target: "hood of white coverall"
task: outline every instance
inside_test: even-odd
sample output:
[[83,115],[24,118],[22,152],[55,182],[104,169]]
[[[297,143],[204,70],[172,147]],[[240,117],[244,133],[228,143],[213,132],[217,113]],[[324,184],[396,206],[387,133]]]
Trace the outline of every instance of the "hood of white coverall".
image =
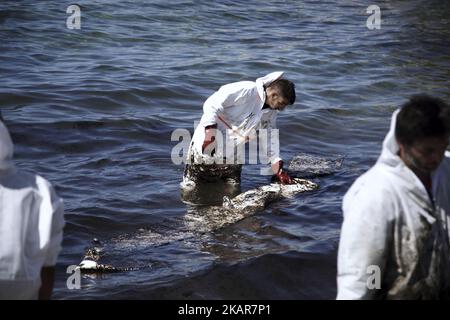
[[[392,167],[396,167],[400,165],[405,165],[401,159],[398,154],[399,150],[399,145],[396,139],[395,135],[395,131],[397,116],[400,111],[400,108],[393,113],[391,120],[390,129],[383,142],[382,148],[382,152],[378,160],[378,162],[386,165]],[[450,151],[445,151],[445,158],[450,157]]]
[[0,120],[0,172],[9,170],[14,168],[13,159],[14,147],[9,133],[5,125]]
[[263,101],[265,100],[265,96],[264,87],[266,87],[276,80],[281,79],[284,73],[285,72],[278,71],[277,72],[273,72],[263,77],[257,78],[255,82],[256,82],[258,93]]

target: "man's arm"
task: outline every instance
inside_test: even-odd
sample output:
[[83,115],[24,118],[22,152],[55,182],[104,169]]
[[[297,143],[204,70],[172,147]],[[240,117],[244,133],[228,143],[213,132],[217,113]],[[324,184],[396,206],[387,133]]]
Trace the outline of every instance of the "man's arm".
[[374,299],[379,297],[380,290],[387,288],[370,288],[368,282],[377,278],[368,278],[376,276],[382,283],[387,257],[392,245],[394,211],[395,207],[391,199],[392,193],[377,187],[377,180],[359,185],[355,189],[353,186],[345,196],[343,204],[344,220],[341,231],[338,258],[338,274],[337,278],[338,288],[337,299],[343,300],[364,299]]
[[205,127],[205,138],[202,147],[202,153],[205,153],[205,149],[207,154],[213,155],[215,146],[214,143],[215,139],[215,135],[217,127],[216,123],[215,125],[210,125]]
[[261,129],[266,129],[267,139],[267,146],[263,142],[261,145],[262,150],[267,154],[275,179],[279,182],[283,184],[289,184],[293,183],[292,178],[288,175],[287,171],[283,167],[284,163],[279,155],[279,138],[278,131],[272,131],[277,129],[276,122],[277,112],[273,111],[271,117],[268,119],[266,128],[260,128],[260,135],[261,133]]
[[64,207],[62,199],[58,197],[50,183],[46,180],[39,176],[36,176],[36,183],[39,189],[42,199],[40,207],[40,216],[39,229],[41,238],[47,242],[44,263],[41,272],[41,286],[38,297],[40,299],[50,299],[52,294],[54,277],[54,272],[57,259],[62,247],[63,229],[65,225],[64,212]]
[[39,292],[38,299],[41,300],[49,300],[51,297],[53,289],[54,279],[55,267],[43,267],[41,270],[41,281],[42,283]]
[[282,167],[283,163],[282,160],[280,160],[277,162],[272,164],[271,167],[274,174],[277,174]]
[[[267,161],[271,166],[273,173],[276,174],[281,167],[280,161],[282,160],[279,156],[279,137],[276,124],[277,111],[272,111],[269,118],[265,121],[263,126],[261,123],[258,129],[259,133],[259,147],[264,155],[262,158],[263,161]],[[266,117],[267,115],[263,116]]]

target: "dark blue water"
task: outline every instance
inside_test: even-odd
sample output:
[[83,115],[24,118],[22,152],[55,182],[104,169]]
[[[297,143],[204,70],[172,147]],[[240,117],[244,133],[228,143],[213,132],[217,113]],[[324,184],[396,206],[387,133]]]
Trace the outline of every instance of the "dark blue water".
[[[62,253],[58,262],[54,297],[58,299],[139,298],[333,298],[335,294],[335,263],[342,217],[340,207],[342,196],[354,180],[374,163],[380,151],[380,144],[387,130],[391,113],[412,94],[425,92],[450,100],[450,3],[446,1],[376,1],[382,11],[381,30],[368,30],[366,9],[373,1],[252,1],[78,1],[82,14],[80,31],[66,29],[67,2],[5,1],[0,2],[0,108],[16,145],[16,161],[22,169],[38,172],[53,182],[58,192],[65,200],[67,222]],[[224,83],[250,80],[282,69],[297,88],[297,103],[280,114],[279,121],[282,157],[288,159],[301,152],[330,157],[345,154],[344,168],[334,175],[318,178],[319,191],[275,203],[262,213],[210,234],[157,244],[145,238],[107,252],[105,258],[119,265],[135,264],[148,266],[140,271],[99,276],[83,276],[81,290],[69,290],[66,286],[66,266],[79,263],[85,249],[95,237],[106,243],[120,239],[139,239],[138,233],[152,230],[161,236],[176,233],[188,208],[180,199],[179,187],[183,166],[172,164],[170,152],[177,142],[171,141],[171,133],[178,128],[193,130],[194,121],[200,119],[204,100]],[[267,177],[259,175],[259,166],[244,167],[242,188],[246,190],[267,183]]]

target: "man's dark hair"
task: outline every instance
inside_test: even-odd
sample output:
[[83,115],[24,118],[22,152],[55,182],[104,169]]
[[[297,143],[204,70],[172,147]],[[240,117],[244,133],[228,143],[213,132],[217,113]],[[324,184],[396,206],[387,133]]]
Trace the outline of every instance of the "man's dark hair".
[[450,107],[441,99],[422,94],[423,95],[416,95],[411,97],[409,101],[404,104],[397,116],[395,131],[395,135],[398,142],[410,146],[415,142],[423,138],[443,136],[450,133]]
[[296,98],[295,89],[295,85],[291,81],[284,79],[279,79],[274,81],[268,86],[272,88],[276,88],[280,92],[282,96],[288,100],[290,105],[294,104]]

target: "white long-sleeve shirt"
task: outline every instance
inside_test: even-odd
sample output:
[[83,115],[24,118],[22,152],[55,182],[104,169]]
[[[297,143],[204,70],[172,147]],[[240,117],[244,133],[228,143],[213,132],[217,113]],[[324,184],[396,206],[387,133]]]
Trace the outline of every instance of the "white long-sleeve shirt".
[[7,129],[0,120],[0,299],[36,299],[41,285],[40,275],[42,267],[54,266],[61,248],[64,223],[63,201],[57,196],[49,182],[40,176],[21,172],[17,170],[12,161],[13,151],[13,145]]
[[[280,161],[279,152],[278,137],[275,139],[270,139],[272,129],[276,129],[276,119],[278,111],[269,108],[263,109],[266,98],[264,87],[283,76],[283,72],[274,72],[256,80],[255,82],[249,81],[244,81],[232,83],[223,86],[206,100],[203,106],[203,115],[199,124],[196,129],[192,140],[191,147],[196,155],[202,156],[202,146],[205,136],[205,127],[210,125],[217,124],[217,128],[222,135],[224,145],[230,142],[230,139],[226,140],[227,125],[220,119],[222,119],[230,126],[237,127],[241,133],[247,134],[254,130],[263,129],[267,129],[268,141],[268,145],[260,144],[272,164]],[[217,157],[221,157],[225,154],[218,149]]]
[[450,273],[449,231],[450,197],[450,153],[446,152],[444,159],[432,176],[432,191],[434,206],[422,182],[404,163],[397,154],[399,149],[394,133],[397,111],[393,116],[390,130],[384,141],[382,153],[376,165],[356,180],[345,196],[343,202],[344,221],[342,226],[338,257],[338,299],[435,299],[447,289]]

